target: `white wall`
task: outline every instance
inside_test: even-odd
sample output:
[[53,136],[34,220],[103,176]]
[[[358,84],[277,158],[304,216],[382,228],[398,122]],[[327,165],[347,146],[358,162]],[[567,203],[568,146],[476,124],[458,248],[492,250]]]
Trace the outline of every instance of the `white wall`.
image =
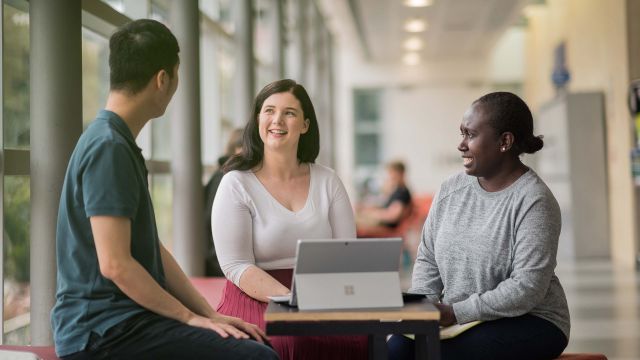
[[471,85],[453,83],[449,85],[432,85],[426,84],[404,88],[397,87],[388,89],[386,96],[385,120],[383,127],[383,161],[398,159],[404,160],[408,167],[408,180],[415,193],[435,193],[444,179],[450,175],[462,170],[462,162],[457,148],[460,138],[459,126],[464,112],[471,102],[483,94],[483,88]]
[[490,77],[493,82],[522,82],[524,74],[524,63],[526,31],[523,27],[514,27],[507,30],[500,40],[497,43],[490,57]]
[[615,263],[633,269],[639,246],[636,242],[636,224],[639,216],[636,211],[629,155],[633,143],[630,118],[627,106],[627,88],[629,84],[629,74],[626,27],[626,0],[548,0],[545,5],[530,8],[528,12],[529,25],[526,36],[525,94],[534,111],[555,97],[555,92],[550,80],[553,64],[553,50],[563,40],[566,44],[567,66],[572,76],[568,86],[568,92],[601,91],[605,94],[606,133],[610,236],[612,257]]

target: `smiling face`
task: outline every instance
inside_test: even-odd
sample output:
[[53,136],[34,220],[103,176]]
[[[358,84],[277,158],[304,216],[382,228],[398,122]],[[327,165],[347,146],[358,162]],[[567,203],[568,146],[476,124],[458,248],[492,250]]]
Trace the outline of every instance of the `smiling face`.
[[467,174],[482,178],[489,178],[498,173],[503,165],[504,151],[500,152],[502,146],[500,137],[490,125],[485,112],[481,104],[473,104],[467,111],[464,116],[460,128],[462,139],[458,147],[463,159],[463,165]]
[[286,92],[274,94],[268,97],[263,103],[258,117],[259,133],[260,137],[264,144],[265,152],[269,150],[284,151],[292,151],[296,154],[301,134],[305,134],[309,129],[309,120],[305,119],[300,102],[292,93]]

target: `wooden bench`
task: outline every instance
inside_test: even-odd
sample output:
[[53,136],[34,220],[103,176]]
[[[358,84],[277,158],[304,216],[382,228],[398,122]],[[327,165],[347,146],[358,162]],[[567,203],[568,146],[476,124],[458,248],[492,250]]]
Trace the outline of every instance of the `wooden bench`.
[[192,284],[205,298],[212,307],[216,309],[221,299],[222,299],[223,291],[226,281],[225,277],[191,277],[190,279]]
[[[226,281],[224,278],[208,277],[194,277],[190,279],[195,288],[200,292],[211,305],[215,309],[222,298],[224,286]],[[0,345],[0,359],[3,359],[2,350],[24,352],[34,354],[43,360],[59,360],[55,353],[54,346],[20,346]],[[607,360],[606,356],[602,354],[578,354],[564,353],[556,360]]]
[[[215,309],[222,297],[223,289],[226,281],[225,278],[201,277],[194,277],[190,279],[195,288],[200,292],[211,305]],[[60,360],[56,355],[54,346],[24,346],[0,345],[0,359],[5,359],[1,351],[21,352],[34,354],[39,358],[43,360]],[[7,353],[7,358],[10,353]]]
[[602,354],[574,353],[565,353],[555,360],[607,360],[606,356]]

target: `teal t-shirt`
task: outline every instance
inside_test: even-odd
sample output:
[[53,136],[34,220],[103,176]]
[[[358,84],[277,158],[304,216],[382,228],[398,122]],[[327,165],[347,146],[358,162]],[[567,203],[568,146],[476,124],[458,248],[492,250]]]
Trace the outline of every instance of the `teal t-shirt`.
[[120,216],[131,218],[131,254],[161,286],[165,288],[165,280],[153,207],[148,188],[147,171],[141,149],[137,146],[130,130],[124,121],[115,113],[103,109],[80,138],[71,157],[66,173],[61,195],[57,225],[57,282],[56,303],[52,311],[51,318],[57,355],[63,356],[84,350],[92,331],[102,336],[108,329],[131,316],[146,310],[129,298],[111,281],[101,275],[90,223],[90,216]]

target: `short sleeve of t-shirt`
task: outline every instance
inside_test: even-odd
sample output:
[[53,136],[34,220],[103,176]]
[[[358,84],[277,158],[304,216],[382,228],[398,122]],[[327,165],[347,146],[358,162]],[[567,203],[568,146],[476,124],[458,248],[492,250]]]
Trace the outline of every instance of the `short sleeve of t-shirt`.
[[132,176],[136,171],[133,155],[126,144],[115,141],[105,141],[97,145],[95,149],[88,154],[82,177],[82,191],[84,205],[87,217],[103,215],[110,216],[121,216],[133,218],[138,207],[140,196],[140,187],[137,183],[137,176]]
[[392,194],[387,201],[385,205],[385,207],[389,207],[393,202],[398,201],[405,205],[409,205],[411,202],[411,195],[409,191],[406,187],[398,187]]

